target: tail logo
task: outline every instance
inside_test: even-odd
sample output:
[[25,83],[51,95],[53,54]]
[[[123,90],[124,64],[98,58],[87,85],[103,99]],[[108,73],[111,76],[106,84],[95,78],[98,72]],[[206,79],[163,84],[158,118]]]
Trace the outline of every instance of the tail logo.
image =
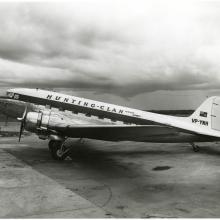
[[200,111],[200,116],[203,117],[207,117],[208,112],[207,114],[207,112]]

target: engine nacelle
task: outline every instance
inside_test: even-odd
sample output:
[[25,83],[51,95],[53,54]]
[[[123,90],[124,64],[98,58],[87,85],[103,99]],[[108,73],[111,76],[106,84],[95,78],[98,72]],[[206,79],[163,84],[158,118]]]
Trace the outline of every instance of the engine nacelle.
[[54,113],[43,111],[45,112],[28,112],[26,117],[25,124],[25,129],[32,132],[36,132],[35,133],[41,130],[46,131],[49,129],[47,128],[53,127],[58,124],[63,123],[64,118],[60,115],[58,113]]

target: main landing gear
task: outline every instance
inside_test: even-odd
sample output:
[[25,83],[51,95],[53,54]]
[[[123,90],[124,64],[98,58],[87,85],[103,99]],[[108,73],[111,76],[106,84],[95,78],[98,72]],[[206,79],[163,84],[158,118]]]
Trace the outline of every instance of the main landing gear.
[[65,159],[68,155],[68,153],[70,149],[65,146],[65,140],[61,141],[62,140],[50,140],[48,145],[51,155],[53,159],[58,160],[60,161]]
[[[72,149],[73,145],[67,144],[67,138],[54,138],[50,140],[48,144],[49,150],[53,159],[61,161],[66,159],[65,158],[69,155],[70,150]],[[84,139],[82,138],[80,138],[78,142],[79,143],[84,143]]]
[[192,146],[194,152],[198,152],[200,150],[199,146],[198,146],[194,143],[190,143]]

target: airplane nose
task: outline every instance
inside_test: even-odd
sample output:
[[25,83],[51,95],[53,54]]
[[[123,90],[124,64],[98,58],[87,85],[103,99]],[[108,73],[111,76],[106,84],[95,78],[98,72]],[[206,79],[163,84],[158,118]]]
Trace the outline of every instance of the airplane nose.
[[7,108],[7,103],[6,98],[2,97],[0,97],[0,111],[1,113],[5,113]]

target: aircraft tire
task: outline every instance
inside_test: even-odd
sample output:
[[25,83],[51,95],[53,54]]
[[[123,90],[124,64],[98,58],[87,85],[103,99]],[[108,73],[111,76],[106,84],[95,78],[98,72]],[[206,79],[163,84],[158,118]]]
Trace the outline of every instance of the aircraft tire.
[[67,156],[67,154],[61,154],[60,151],[62,144],[62,142],[61,141],[57,141],[51,140],[49,143],[49,148],[51,155],[53,159],[61,161],[65,159]]
[[50,140],[48,144],[48,147],[51,152],[51,148],[53,147],[53,144],[54,140]]

